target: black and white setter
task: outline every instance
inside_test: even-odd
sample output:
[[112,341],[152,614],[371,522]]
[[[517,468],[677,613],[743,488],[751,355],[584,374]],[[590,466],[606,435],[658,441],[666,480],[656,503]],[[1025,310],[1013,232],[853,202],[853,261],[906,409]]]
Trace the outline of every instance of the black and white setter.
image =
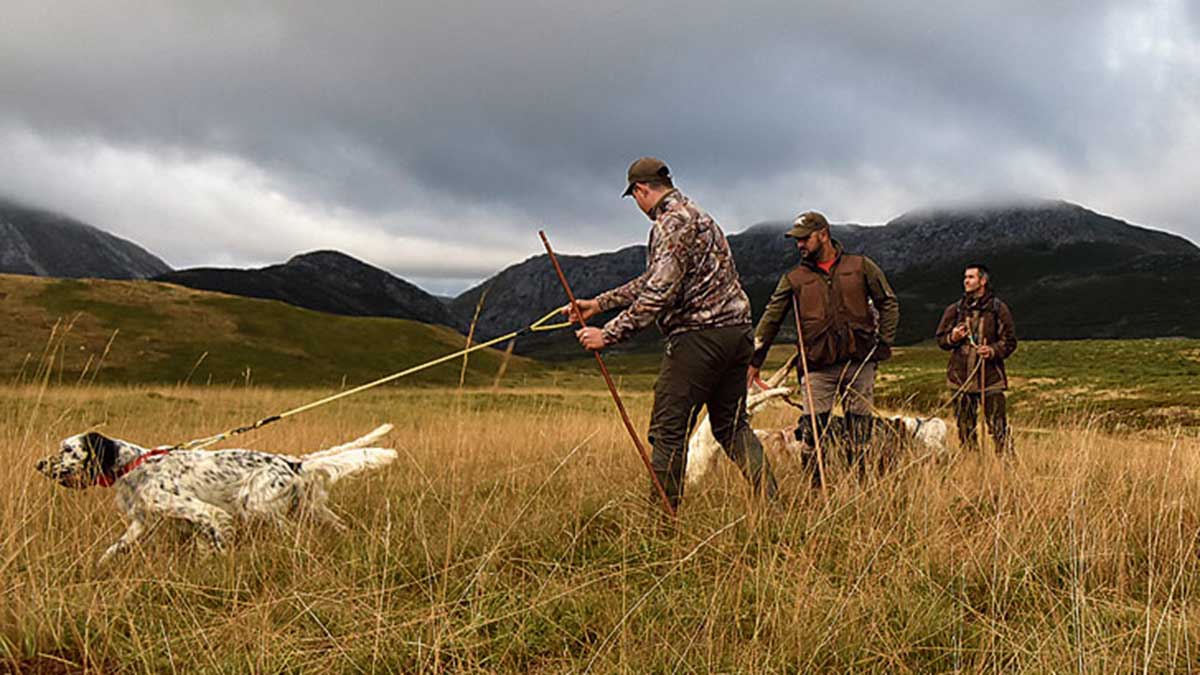
[[367,446],[391,432],[392,425],[383,425],[362,438],[329,449],[297,457],[237,449],[206,451],[150,449],[92,432],[73,436],[63,441],[58,452],[37,462],[36,469],[47,478],[69,488],[110,487],[115,491],[116,502],[129,524],[125,533],[100,557],[101,564],[130,546],[162,519],[176,519],[192,523],[210,545],[218,551],[226,549],[235,521],[259,518],[281,523],[287,517],[310,516],[342,530],[345,524],[327,507],[328,487],[346,476],[387,465],[397,458],[396,450]]

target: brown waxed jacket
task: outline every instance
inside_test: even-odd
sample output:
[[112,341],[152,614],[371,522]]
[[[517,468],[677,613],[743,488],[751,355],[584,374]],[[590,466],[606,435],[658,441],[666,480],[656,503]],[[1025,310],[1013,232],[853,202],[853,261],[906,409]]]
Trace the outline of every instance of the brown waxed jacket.
[[755,353],[750,364],[756,367],[761,366],[788,310],[793,307],[793,297],[798,301],[806,357],[809,368],[817,368],[852,360],[870,359],[878,362],[889,358],[899,319],[899,303],[884,274],[874,262],[864,256],[844,254],[840,243],[833,241],[838,256],[828,274],[807,258],[781,278],[758,324],[755,334]]
[[[984,391],[1003,391],[1008,385],[1004,361],[1018,348],[1013,317],[1007,305],[988,292],[980,298],[964,297],[946,308],[937,328],[935,336],[940,347],[951,352],[947,368],[947,383],[950,388],[976,394],[980,389],[978,346],[986,345],[992,347],[996,355],[982,365]],[[970,331],[968,337],[959,342],[952,342],[951,335],[953,328],[964,323]]]

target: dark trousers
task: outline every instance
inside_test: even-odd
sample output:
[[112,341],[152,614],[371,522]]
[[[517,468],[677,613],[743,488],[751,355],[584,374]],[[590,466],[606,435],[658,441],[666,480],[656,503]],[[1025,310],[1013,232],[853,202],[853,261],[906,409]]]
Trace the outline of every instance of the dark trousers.
[[[728,456],[739,468],[758,494],[773,498],[776,491],[776,483],[760,443],[748,424],[745,402],[747,391],[746,374],[753,351],[753,337],[750,325],[683,332],[669,337],[656,384],[649,436],[653,448],[652,465],[673,506],[677,506],[682,495],[687,455],[687,442],[702,407],[707,407],[714,435]],[[651,498],[657,502],[660,498],[652,484]]]
[[[987,392],[984,396],[984,413],[987,423],[987,429],[993,441],[996,453],[1001,454],[1013,451],[1012,439],[1007,424],[1005,396],[1003,392]],[[980,393],[968,393],[964,392],[955,400],[955,410],[959,441],[962,448],[974,451],[979,449],[976,429],[978,412],[981,397]]]

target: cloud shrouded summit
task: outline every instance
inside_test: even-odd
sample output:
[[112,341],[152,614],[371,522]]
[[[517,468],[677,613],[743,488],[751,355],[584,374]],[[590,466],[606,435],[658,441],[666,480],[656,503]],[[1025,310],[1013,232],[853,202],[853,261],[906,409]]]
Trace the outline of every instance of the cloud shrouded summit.
[[667,159],[682,184],[731,231],[815,207],[839,221],[878,222],[933,201],[1010,193],[1068,199],[1129,220],[1200,238],[1194,191],[1200,174],[1200,16],[1188,2],[1009,2],[1000,9],[988,3],[905,2],[857,12],[846,4],[785,2],[592,4],[451,2],[368,8],[315,3],[108,3],[53,5],[21,1],[7,4],[0,34],[0,193],[65,212],[139,242],[174,265],[275,263],[305,249],[338,248],[440,291],[454,290],[540,250],[535,231],[544,226],[564,251],[587,251],[644,241],[646,220],[619,195],[627,162],[648,152]]

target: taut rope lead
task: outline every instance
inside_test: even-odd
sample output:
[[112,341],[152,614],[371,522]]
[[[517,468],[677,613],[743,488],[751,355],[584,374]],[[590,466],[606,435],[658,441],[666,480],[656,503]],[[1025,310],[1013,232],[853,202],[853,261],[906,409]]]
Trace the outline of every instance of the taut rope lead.
[[168,450],[194,450],[206,448],[231,437],[261,428],[269,424],[356,394],[460,357],[478,350],[484,349],[529,333],[553,331],[571,326],[570,321],[551,324],[546,323],[560,311],[556,309],[524,328],[435,359],[356,387],[257,421],[252,424],[234,428],[212,436],[196,439],[172,446]]

